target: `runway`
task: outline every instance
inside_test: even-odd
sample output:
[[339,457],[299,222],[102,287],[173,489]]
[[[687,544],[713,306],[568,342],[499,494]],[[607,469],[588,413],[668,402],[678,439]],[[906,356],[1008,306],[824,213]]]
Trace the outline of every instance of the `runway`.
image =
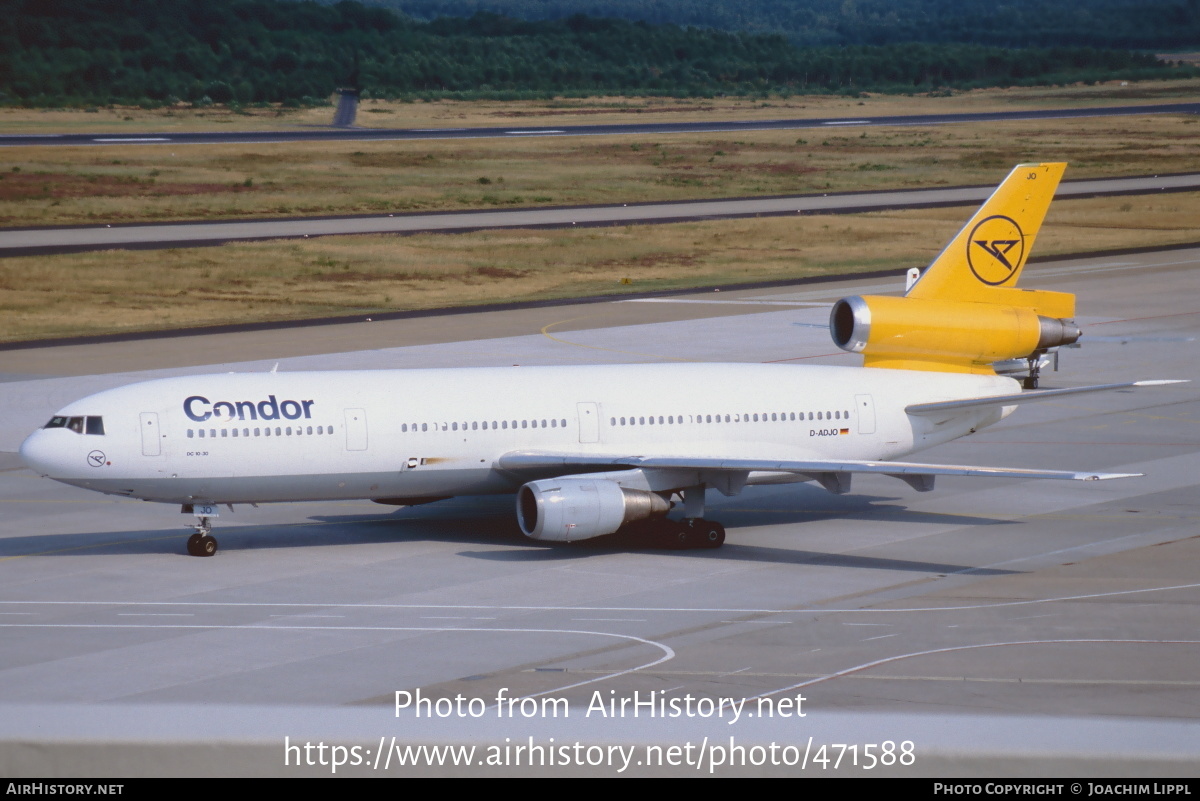
[[[536,208],[499,211],[473,211],[274,219],[0,229],[0,257],[79,252],[108,249],[156,249],[216,245],[228,242],[354,234],[460,233],[485,229],[544,228],[661,224],[691,220],[807,214],[859,213],[895,209],[977,205],[994,191],[995,185],[984,186],[721,199],[656,203]],[[1200,190],[1200,174],[1175,174],[1103,179],[1085,179],[1059,183],[1057,199]]]
[[0,135],[0,147],[45,146],[119,146],[246,143],[251,144],[305,141],[378,141],[432,139],[505,138],[542,136],[635,135],[718,132],[856,126],[937,125],[979,121],[1032,120],[1175,113],[1197,113],[1200,109],[1196,102],[1105,107],[1052,109],[958,114],[871,116],[848,118],[831,118],[759,120],[714,120],[687,122],[561,126],[441,128],[433,129],[321,128],[262,131],[171,132],[64,134],[18,134]]
[[[507,498],[453,500],[396,511],[367,502],[278,505],[224,512],[216,525],[222,551],[209,560],[184,555],[185,519],[173,508],[96,495],[33,476],[12,453],[24,436],[67,401],[107,387],[168,375],[248,370],[341,369],[675,361],[854,364],[828,341],[827,304],[845,295],[901,290],[899,276],[881,279],[273,331],[0,352],[0,773],[6,776],[329,775],[338,752],[337,775],[650,775],[1193,776],[1200,749],[1198,518],[1200,388],[1197,383],[1031,404],[994,428],[915,456],[921,461],[1145,473],[1145,478],[1106,482],[1043,482],[958,478],[922,495],[887,477],[856,476],[854,494],[836,497],[810,485],[754,488],[730,499],[710,492],[708,514],[728,527],[727,545],[716,551],[662,552],[626,535],[552,548],[521,538]],[[1025,268],[1026,287],[1076,292],[1084,334],[1105,339],[1066,352],[1044,387],[1160,378],[1197,379],[1199,248],[1100,259],[1035,263]],[[415,751],[449,745],[477,748],[472,753]]]

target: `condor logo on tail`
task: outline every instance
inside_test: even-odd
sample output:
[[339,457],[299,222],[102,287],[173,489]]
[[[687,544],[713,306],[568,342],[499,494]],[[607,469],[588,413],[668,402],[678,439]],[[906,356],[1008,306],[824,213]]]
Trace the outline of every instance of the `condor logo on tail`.
[[1003,285],[1020,269],[1025,253],[1023,232],[1016,221],[1005,215],[994,215],[986,218],[975,226],[968,238],[967,259],[971,270],[978,280],[990,286]]

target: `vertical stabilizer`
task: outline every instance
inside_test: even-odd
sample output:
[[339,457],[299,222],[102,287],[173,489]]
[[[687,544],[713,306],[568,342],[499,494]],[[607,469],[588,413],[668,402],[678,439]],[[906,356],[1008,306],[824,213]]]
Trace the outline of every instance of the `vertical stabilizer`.
[[1060,180],[1066,167],[1065,163],[1019,164],[935,260],[907,293],[905,297],[994,303],[1007,293],[994,290],[1010,290],[1016,285]]

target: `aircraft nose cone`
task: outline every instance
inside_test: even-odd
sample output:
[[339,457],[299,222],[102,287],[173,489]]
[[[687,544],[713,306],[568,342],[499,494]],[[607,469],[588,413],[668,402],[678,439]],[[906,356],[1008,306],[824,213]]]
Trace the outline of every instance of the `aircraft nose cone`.
[[22,460],[29,468],[42,475],[54,475],[56,462],[54,449],[50,445],[44,431],[39,429],[28,436],[20,446],[19,453]]

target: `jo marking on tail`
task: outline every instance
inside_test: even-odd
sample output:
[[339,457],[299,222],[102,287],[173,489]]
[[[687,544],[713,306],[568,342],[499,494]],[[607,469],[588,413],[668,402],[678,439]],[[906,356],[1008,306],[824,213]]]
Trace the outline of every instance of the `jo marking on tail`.
[[1026,362],[1034,384],[1042,353],[1078,339],[1073,295],[1015,288],[1065,164],[1018,165],[903,297],[868,296],[844,298],[831,309],[830,330],[838,346],[864,355],[864,367],[741,364],[668,364],[231,374],[168,378],[105,391],[68,405],[22,443],[21,456],[31,468],[58,481],[111,494],[180,505],[199,520],[186,545],[190,554],[207,556],[218,549],[210,527],[220,504],[352,499],[407,506],[459,495],[516,494],[516,517],[524,534],[542,541],[573,541],[610,534],[630,522],[678,547],[718,547],[726,539],[723,525],[703,517],[707,489],[735,496],[747,485],[815,481],[833,493],[849,492],[853,473],[882,473],[928,492],[939,475],[1089,480],[1131,477],[1123,474],[913,463],[903,457],[995,424],[1024,402],[1170,381],[1147,381],[1031,392],[995,370],[996,363]]

